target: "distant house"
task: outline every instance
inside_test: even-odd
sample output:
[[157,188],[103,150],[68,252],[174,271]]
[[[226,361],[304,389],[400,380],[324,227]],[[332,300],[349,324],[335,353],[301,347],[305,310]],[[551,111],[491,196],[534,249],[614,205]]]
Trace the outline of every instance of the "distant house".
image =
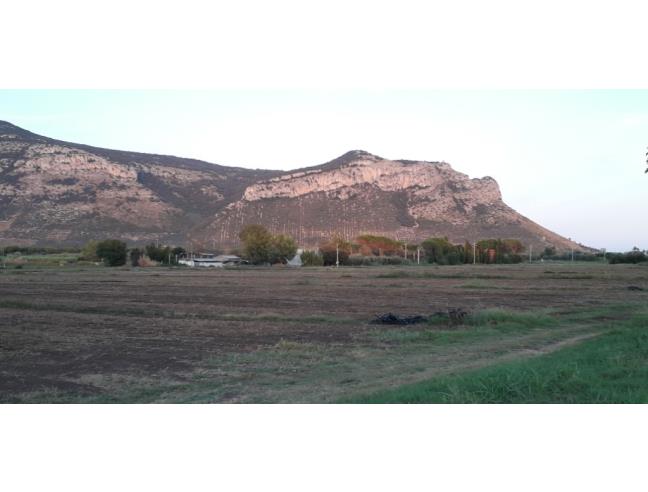
[[218,268],[230,265],[236,265],[245,264],[248,262],[235,255],[217,255],[206,253],[201,253],[197,256],[192,255],[189,257],[182,258],[177,262],[180,264],[192,267],[216,267]]
[[235,265],[245,264],[249,263],[238,256],[234,255],[219,255],[215,257],[215,260],[220,262],[224,265]]

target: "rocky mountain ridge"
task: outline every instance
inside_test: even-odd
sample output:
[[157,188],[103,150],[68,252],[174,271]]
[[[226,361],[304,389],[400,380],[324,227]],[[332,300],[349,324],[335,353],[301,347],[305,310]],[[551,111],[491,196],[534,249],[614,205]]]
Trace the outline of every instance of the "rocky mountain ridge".
[[136,242],[156,240],[182,243],[190,230],[233,200],[239,198],[248,185],[265,178],[275,176],[278,172],[228,167],[191,159],[105,149],[55,140],[36,135],[6,122],[0,122],[0,242],[16,244],[79,244],[94,238],[112,236]]
[[304,247],[312,247],[336,233],[350,239],[367,232],[414,242],[433,236],[446,236],[456,242],[494,237],[515,238],[539,248],[553,246],[559,249],[583,249],[578,245],[542,227],[519,214],[504,203],[497,182],[490,177],[474,178],[453,170],[449,163],[385,159],[363,151],[352,151],[327,163],[286,172],[228,167],[192,159],[105,149],[49,139],[0,121],[0,244],[81,244],[92,238],[118,237],[137,244],[154,240],[179,244],[231,247],[238,243],[238,233],[245,224],[262,223],[272,231],[290,234]]

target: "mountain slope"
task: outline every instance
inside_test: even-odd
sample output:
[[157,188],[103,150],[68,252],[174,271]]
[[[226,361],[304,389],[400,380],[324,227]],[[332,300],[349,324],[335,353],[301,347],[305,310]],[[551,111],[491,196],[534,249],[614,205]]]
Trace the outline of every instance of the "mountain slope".
[[274,171],[251,170],[221,166],[201,161],[168,156],[111,150],[60,141],[37,135],[0,120],[0,241],[7,243],[81,243],[91,238],[113,236],[135,241],[154,240],[183,242],[187,231],[241,196],[246,187],[258,180],[276,175]]
[[234,244],[239,230],[247,223],[263,223],[273,231],[290,234],[302,245],[313,246],[337,233],[348,239],[367,233],[390,236],[402,240],[417,242],[433,236],[448,236],[454,243],[492,237],[516,238],[539,249],[549,245],[562,249],[581,247],[522,216],[503,202],[497,181],[489,177],[473,179],[452,169],[446,162],[392,161],[361,151],[352,151],[331,162],[318,166],[297,170],[250,185],[241,198],[219,211],[212,222],[194,233],[195,238],[202,241],[215,237],[217,243]]
[[447,236],[455,242],[493,237],[516,238],[539,249],[551,245],[559,249],[583,248],[520,215],[504,203],[497,182],[491,178],[471,179],[442,162],[389,160],[361,151],[352,151],[325,164],[287,172],[227,167],[192,159],[105,149],[56,140],[34,134],[0,120],[0,244],[81,244],[90,239],[116,237],[139,243],[155,240],[177,244],[193,243],[225,247],[238,245],[238,231],[247,223],[262,223],[275,232],[287,233],[296,238],[301,246],[312,247],[336,233],[350,239],[365,233],[384,235],[414,242],[433,236]]

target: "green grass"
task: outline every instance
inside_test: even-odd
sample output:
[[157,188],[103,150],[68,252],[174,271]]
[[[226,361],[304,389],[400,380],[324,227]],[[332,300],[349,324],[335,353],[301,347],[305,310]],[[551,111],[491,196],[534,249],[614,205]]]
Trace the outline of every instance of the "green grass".
[[[648,315],[645,311],[629,320],[614,322],[612,329],[601,335],[538,357],[499,364],[454,375],[450,375],[350,399],[345,401],[360,403],[648,403]],[[539,319],[528,319],[531,324],[538,323]]]
[[549,311],[519,312],[496,308],[473,312],[465,318],[465,325],[481,327],[487,326],[494,327],[505,331],[509,329],[542,327],[549,326],[556,323],[555,319],[551,317]]
[[459,343],[476,340],[482,338],[496,337],[505,334],[520,333],[526,333],[535,329],[557,327],[560,322],[549,315],[549,311],[518,312],[494,308],[473,312],[465,317],[462,324],[455,326],[450,324],[446,318],[440,317],[432,317],[428,323],[430,329],[423,338],[433,341],[438,344],[443,343]]
[[465,317],[463,324],[456,326],[450,325],[446,317],[432,316],[422,330],[418,324],[412,327],[399,327],[388,329],[380,329],[370,332],[369,336],[378,341],[394,343],[413,343],[432,342],[436,345],[461,343],[512,333],[525,333],[537,328],[545,328],[559,325],[559,321],[550,315],[550,311],[518,312],[501,309],[487,309],[472,313]]
[[0,262],[5,263],[7,268],[11,268],[20,265],[24,267],[58,267],[76,264],[79,260],[79,254],[73,253],[58,253],[54,254],[15,255],[6,256],[4,257],[0,256]]

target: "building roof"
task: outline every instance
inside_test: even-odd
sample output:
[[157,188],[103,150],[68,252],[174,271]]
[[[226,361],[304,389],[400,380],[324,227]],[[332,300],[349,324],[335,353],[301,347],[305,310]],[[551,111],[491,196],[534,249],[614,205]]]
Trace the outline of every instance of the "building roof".
[[239,261],[243,260],[238,256],[236,255],[219,255],[214,258],[217,261],[225,262],[226,261]]

